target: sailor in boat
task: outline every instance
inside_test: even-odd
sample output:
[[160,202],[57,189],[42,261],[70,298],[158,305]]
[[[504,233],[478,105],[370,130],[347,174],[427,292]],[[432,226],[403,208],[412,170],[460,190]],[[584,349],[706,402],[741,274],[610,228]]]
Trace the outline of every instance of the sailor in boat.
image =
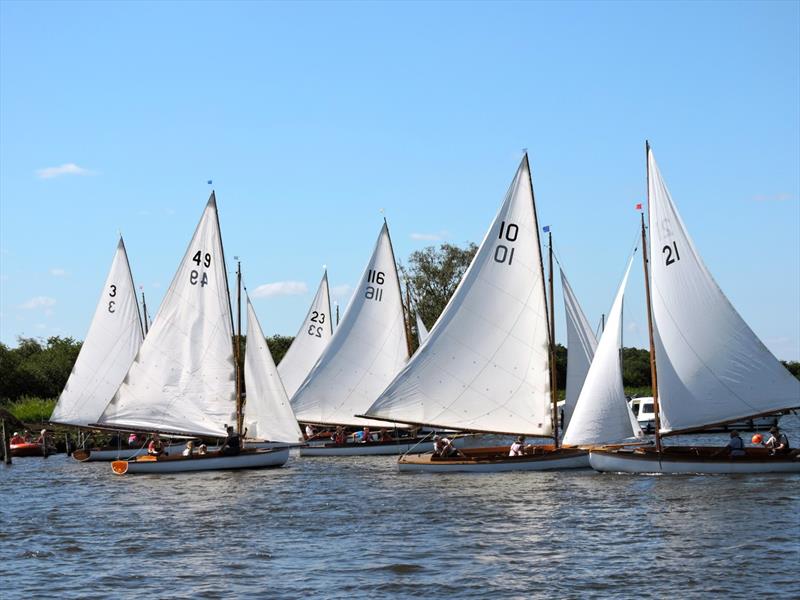
[[239,454],[241,450],[241,445],[240,436],[234,432],[234,427],[228,425],[226,428],[227,436],[220,449],[219,454],[227,456],[234,456]]
[[207,454],[207,446],[205,443],[201,443],[198,448],[198,455],[203,456]]
[[734,458],[739,457],[744,457],[746,453],[744,441],[740,436],[737,430],[730,433],[730,441],[728,444],[720,453],[726,451],[730,457]]
[[10,440],[10,445],[18,445],[26,443],[24,437],[19,434],[19,432],[14,432],[13,435]]
[[453,444],[452,440],[446,436],[435,435],[434,437],[433,456],[442,458],[454,456],[460,454],[457,448]]
[[510,447],[509,452],[509,456],[512,457],[523,456],[525,451],[525,437],[520,435]]
[[364,427],[362,432],[361,441],[363,443],[368,443],[372,442],[371,434],[370,431],[369,427]]
[[337,426],[336,430],[333,437],[333,440],[336,445],[345,445],[347,437],[343,426]]
[[194,448],[194,442],[195,441],[191,440],[186,443],[184,450],[182,451],[182,455],[185,457],[191,457],[193,456]]
[[789,454],[791,450],[788,438],[785,434],[780,432],[778,426],[772,426],[769,430],[771,434],[771,438],[762,444],[770,450],[770,455],[784,455]]
[[131,433],[128,437],[128,446],[130,447],[137,446],[139,442],[139,439],[136,433]]
[[149,456],[153,456],[158,457],[165,453],[164,445],[158,433],[154,433],[152,440],[148,443],[147,453]]
[[309,424],[308,423],[305,427],[305,435],[307,440],[311,439],[315,436],[315,432],[313,427]]

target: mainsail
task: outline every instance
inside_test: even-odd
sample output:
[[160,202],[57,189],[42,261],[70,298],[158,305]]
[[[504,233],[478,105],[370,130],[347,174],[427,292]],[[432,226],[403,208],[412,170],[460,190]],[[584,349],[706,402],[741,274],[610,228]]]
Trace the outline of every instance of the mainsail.
[[215,197],[213,191],[187,250],[145,340],[124,381],[102,415],[99,423],[113,426],[224,437],[226,424],[235,424],[235,371],[233,353],[233,329],[227,278]]
[[427,338],[429,333],[422,320],[418,311],[415,311],[416,323],[417,334],[418,340],[420,346],[424,343]]
[[89,329],[69,378],[54,409],[50,421],[69,425],[84,426],[96,423],[108,403],[121,383],[142,343],[143,333],[135,289],[123,239],[120,237],[112,263]]
[[407,365],[367,411],[366,416],[396,421],[465,430],[550,436],[552,432],[548,324],[537,222],[528,159],[525,155],[502,204],[467,272],[424,343]]
[[330,341],[333,334],[327,271],[325,271],[311,306],[294,340],[278,366],[278,370],[286,391],[289,397],[293,396],[303,381],[309,373]]
[[246,386],[246,402],[244,408],[244,424],[249,438],[292,443],[302,441],[303,437],[289,402],[287,395],[253,307],[248,296],[247,301],[247,332],[244,371]]
[[384,422],[358,418],[353,415],[363,413],[408,360],[404,317],[398,277],[388,227],[384,224],[379,235],[371,258],[348,306],[331,340],[314,367],[290,401],[299,421],[326,424],[387,426]]
[[564,299],[567,329],[567,362],[566,395],[564,407],[563,426],[567,427],[569,423],[597,347],[597,340],[562,269],[560,269],[563,295]]
[[624,293],[633,260],[631,256],[610,312],[607,324],[598,345],[584,382],[570,422],[563,437],[563,446],[594,445],[621,441],[627,438],[643,436],[642,430],[629,408],[624,391],[619,352],[621,340],[621,319]]
[[661,426],[664,433],[701,427],[800,406],[800,383],[781,364],[747,325],[718,286],[699,255],[678,213],[652,154],[648,150],[648,172],[652,299]]

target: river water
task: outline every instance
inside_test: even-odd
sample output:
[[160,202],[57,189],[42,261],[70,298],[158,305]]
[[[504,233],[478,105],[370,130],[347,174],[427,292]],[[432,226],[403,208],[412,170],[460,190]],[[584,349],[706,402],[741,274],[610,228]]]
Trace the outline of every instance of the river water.
[[[48,458],[16,459],[11,467],[0,466],[0,590],[14,597],[176,597],[344,598],[353,596],[479,598],[576,598],[755,597],[769,593],[782,598],[800,597],[800,475],[654,476],[600,474],[589,471],[468,475],[398,474],[394,457],[291,458],[286,467],[273,470],[119,477],[112,474],[109,463],[80,463],[61,455]],[[795,447],[800,441],[800,418],[791,415],[781,421]],[[705,438],[724,443],[725,434]]]

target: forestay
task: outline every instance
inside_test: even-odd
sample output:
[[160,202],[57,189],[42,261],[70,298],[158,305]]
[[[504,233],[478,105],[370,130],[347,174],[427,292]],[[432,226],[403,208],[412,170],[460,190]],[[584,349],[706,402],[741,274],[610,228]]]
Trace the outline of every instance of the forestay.
[[278,366],[278,370],[288,396],[292,396],[309,373],[331,339],[333,334],[327,271],[325,271],[311,306],[294,340]]
[[244,369],[246,388],[246,402],[244,408],[244,425],[247,430],[247,437],[252,439],[293,443],[304,440],[287,395],[253,307],[248,296],[247,301],[247,338]]
[[390,420],[465,430],[542,435],[552,434],[548,346],[548,327],[538,230],[527,155],[522,161],[502,205],[458,287],[424,343],[408,364],[370,408],[366,415]]
[[565,306],[567,333],[567,361],[566,394],[564,409],[564,427],[566,428],[569,423],[594,355],[597,345],[597,340],[564,273],[563,269],[560,269],[562,288]]
[[224,424],[235,424],[235,378],[233,354],[233,332],[226,270],[220,234],[215,196],[213,192],[187,250],[144,342],[124,381],[99,421],[103,424],[149,430],[184,432],[213,436],[225,436]]
[[694,428],[800,406],[800,383],[777,360],[742,319],[718,286],[699,255],[678,213],[652,154],[648,150],[652,302],[655,331],[656,356],[662,432]]
[[429,333],[425,325],[420,316],[418,311],[415,312],[416,319],[416,323],[417,333],[419,345],[422,345],[428,337]]
[[388,227],[385,223],[379,235],[371,258],[348,306],[331,340],[314,367],[291,400],[292,406],[299,421],[326,424],[387,426],[387,423],[357,418],[353,415],[363,413],[408,360],[408,353],[400,288]]
[[622,310],[624,293],[633,260],[631,256],[604,329],[581,390],[570,422],[563,437],[563,446],[596,445],[621,441],[633,437],[641,438],[643,433],[628,405],[624,391],[620,358]]
[[122,381],[142,343],[143,334],[136,293],[123,240],[120,236],[112,263],[87,334],[66,385],[59,398],[50,420],[54,422],[79,426],[85,426],[96,423]]

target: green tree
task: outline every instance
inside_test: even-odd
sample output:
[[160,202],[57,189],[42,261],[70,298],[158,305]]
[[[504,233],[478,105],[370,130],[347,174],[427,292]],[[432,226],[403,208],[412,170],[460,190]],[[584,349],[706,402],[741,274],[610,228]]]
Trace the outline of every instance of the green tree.
[[81,347],[81,343],[69,337],[65,338],[54,336],[47,339],[45,345],[33,338],[18,338],[18,348],[10,349],[4,345],[0,349],[0,398],[7,400],[16,400],[24,396],[34,396],[44,398],[54,398],[61,393],[71,372]]
[[276,334],[276,335],[266,337],[266,340],[274,361],[275,361],[276,365],[280,363],[286,353],[294,340],[294,336],[284,336]]
[[[457,287],[478,249],[476,244],[470,243],[464,248],[446,243],[438,247],[432,246],[412,253],[408,259],[408,265],[401,264],[399,268],[403,278],[407,281],[413,301],[422,320],[428,328],[433,326]],[[412,329],[416,331],[415,319],[411,319]],[[413,344],[416,348],[416,335]]]
[[800,362],[796,361],[781,361],[782,363],[789,371],[793,375],[800,380]]

